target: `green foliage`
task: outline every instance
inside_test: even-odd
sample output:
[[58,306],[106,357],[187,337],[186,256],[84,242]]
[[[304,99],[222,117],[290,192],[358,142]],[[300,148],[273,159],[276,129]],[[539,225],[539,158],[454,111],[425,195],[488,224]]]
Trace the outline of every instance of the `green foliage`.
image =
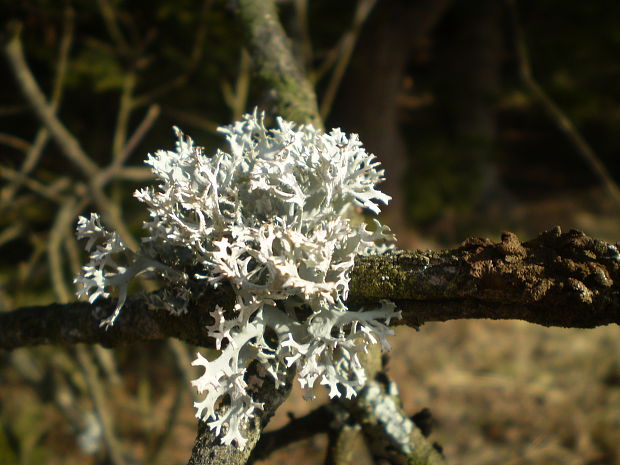
[[67,84],[70,87],[79,87],[80,81],[87,80],[87,86],[92,88],[96,92],[101,92],[119,89],[122,87],[124,80],[124,72],[118,59],[118,57],[110,47],[100,42],[92,40],[88,42],[79,52],[79,54],[71,61],[71,68],[68,75]]

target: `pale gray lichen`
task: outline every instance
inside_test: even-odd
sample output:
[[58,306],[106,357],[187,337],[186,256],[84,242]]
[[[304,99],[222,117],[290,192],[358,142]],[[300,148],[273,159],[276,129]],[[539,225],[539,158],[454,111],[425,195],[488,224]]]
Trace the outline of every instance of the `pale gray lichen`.
[[382,252],[390,230],[375,219],[372,231],[364,224],[354,227],[346,215],[353,206],[379,213],[379,203],[388,203],[389,197],[375,188],[384,177],[374,156],[365,151],[356,134],[347,135],[337,128],[327,134],[310,126],[298,126],[279,118],[275,129],[266,129],[262,115],[255,111],[240,121],[219,129],[226,137],[230,149],[209,156],[176,128],[178,139],[176,151],[159,151],[146,160],[159,182],[158,186],[136,191],[135,197],[147,205],[150,215],[139,252],[128,251],[116,233],[105,231],[95,214],[78,222],[78,237],[87,239],[87,250],[98,244],[76,282],[80,287],[79,293],[93,301],[115,287],[120,295],[115,313],[102,324],[113,324],[123,304],[130,278],[147,271],[170,283],[176,297],[167,304],[173,312],[183,311],[182,297],[188,280],[204,280],[214,286],[229,282],[237,298],[232,314],[217,306],[212,313],[214,323],[207,329],[221,353],[211,361],[199,354],[192,365],[202,366],[206,372],[192,383],[206,397],[195,404],[198,417],[208,422],[224,443],[243,447],[246,441],[241,426],[264,406],[253,399],[248,389],[247,367],[255,362],[274,378],[277,387],[284,383],[285,371],[296,364],[299,382],[311,398],[316,381],[328,387],[330,396],[354,396],[367,380],[357,354],[367,350],[367,345],[378,342],[388,349],[389,320],[401,317],[391,302],[383,302],[379,309],[351,312],[345,306],[349,288],[349,276],[356,255]]
[[398,390],[395,383],[390,382],[386,389],[387,395],[376,382],[371,382],[365,387],[363,395],[366,401],[371,406],[374,418],[379,422],[394,446],[396,446],[402,454],[407,455],[413,452],[413,445],[411,439],[411,435],[414,429],[414,424],[402,411],[398,406],[395,399],[398,395]]

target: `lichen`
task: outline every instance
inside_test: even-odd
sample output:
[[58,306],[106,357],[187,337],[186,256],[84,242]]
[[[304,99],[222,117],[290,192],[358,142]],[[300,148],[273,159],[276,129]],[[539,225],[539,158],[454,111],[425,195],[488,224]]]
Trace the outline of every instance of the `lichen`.
[[97,215],[79,219],[78,237],[86,239],[92,258],[76,281],[90,301],[109,295],[111,286],[120,292],[115,314],[101,324],[112,325],[122,307],[130,278],[146,272],[166,281],[173,291],[161,294],[163,305],[176,314],[184,312],[190,299],[189,282],[202,281],[214,288],[225,283],[235,291],[235,308],[227,309],[217,306],[212,312],[213,323],[206,328],[220,354],[210,360],[198,353],[193,365],[204,367],[204,374],[192,383],[205,398],[195,404],[198,417],[208,422],[224,444],[245,445],[242,427],[263,405],[253,399],[248,367],[254,363],[274,379],[276,389],[284,383],[286,371],[295,365],[307,397],[313,397],[315,382],[328,386],[330,397],[354,396],[367,380],[359,356],[370,344],[378,342],[388,349],[389,320],[401,317],[391,302],[381,302],[378,308],[354,312],[344,306],[349,292],[349,277],[356,255],[378,253],[386,249],[384,242],[392,238],[387,228],[374,219],[374,228],[353,225],[347,215],[352,208],[364,208],[376,214],[390,198],[375,188],[384,177],[373,155],[366,153],[356,134],[348,135],[336,128],[327,134],[309,125],[297,127],[292,123],[279,118],[275,129],[266,129],[262,115],[257,112],[219,130],[226,136],[229,150],[207,155],[177,128],[178,141],[176,151],[159,151],[146,160],[160,184],[136,192],[135,196],[148,207],[150,216],[140,250],[129,251],[115,233],[104,230]]

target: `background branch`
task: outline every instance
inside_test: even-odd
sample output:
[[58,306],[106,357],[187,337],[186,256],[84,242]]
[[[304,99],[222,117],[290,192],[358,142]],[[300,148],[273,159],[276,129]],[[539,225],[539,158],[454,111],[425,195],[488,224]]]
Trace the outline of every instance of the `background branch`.
[[274,94],[275,113],[289,120],[304,124],[310,123],[318,128],[322,128],[323,124],[319,116],[318,108],[314,91],[305,75],[301,71],[297,62],[292,53],[288,39],[279,21],[275,3],[271,0],[239,0],[239,16],[242,22],[248,38],[249,49],[258,69],[257,74]]
[[616,203],[620,207],[620,189],[603,163],[593,149],[570,119],[545,91],[533,76],[525,35],[519,19],[516,0],[506,0],[511,14],[517,58],[521,79],[528,90],[551,117],[560,130],[564,133],[575,148],[577,152],[600,180]]

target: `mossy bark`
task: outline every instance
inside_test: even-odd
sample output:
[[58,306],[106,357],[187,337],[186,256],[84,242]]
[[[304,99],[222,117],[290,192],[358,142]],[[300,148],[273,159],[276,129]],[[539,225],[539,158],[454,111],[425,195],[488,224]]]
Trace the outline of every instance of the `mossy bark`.
[[278,18],[275,2],[268,0],[239,0],[239,16],[246,32],[248,45],[256,66],[257,74],[272,94],[276,114],[288,120],[303,124],[311,124],[318,128],[322,128],[323,124],[320,118],[315,93],[309,81],[302,72],[297,61],[294,57],[287,37]]
[[[620,253],[616,245],[592,238],[578,231],[563,233],[557,228],[541,234],[535,239],[521,243],[514,234],[505,233],[498,244],[483,238],[470,238],[456,248],[442,251],[401,251],[379,256],[358,257],[351,275],[348,305],[353,308],[373,305],[383,299],[394,300],[403,312],[402,324],[417,328],[426,322],[471,318],[518,319],[547,326],[590,328],[613,323],[620,324]],[[115,309],[115,301],[102,300],[92,304],[80,302],[23,308],[0,314],[0,349],[11,350],[19,347],[46,344],[99,343],[110,347],[145,340],[157,340],[173,337],[201,346],[212,346],[205,327],[212,323],[210,312],[218,305],[229,307],[232,301],[232,294],[223,289],[216,292],[199,282],[192,291],[193,297],[185,314],[176,316],[156,306],[158,292],[129,298],[114,326],[106,330],[98,324]]]
[[620,322],[620,257],[617,246],[592,238],[576,230],[563,233],[556,227],[523,244],[513,233],[503,233],[501,242],[495,243],[487,239],[471,238],[455,249],[443,251],[402,251],[378,257],[358,257],[352,274],[349,303],[356,306],[367,305],[383,299],[394,300],[403,311],[403,324],[417,327],[428,321],[443,321],[467,318],[518,319],[547,326],[588,328]]

